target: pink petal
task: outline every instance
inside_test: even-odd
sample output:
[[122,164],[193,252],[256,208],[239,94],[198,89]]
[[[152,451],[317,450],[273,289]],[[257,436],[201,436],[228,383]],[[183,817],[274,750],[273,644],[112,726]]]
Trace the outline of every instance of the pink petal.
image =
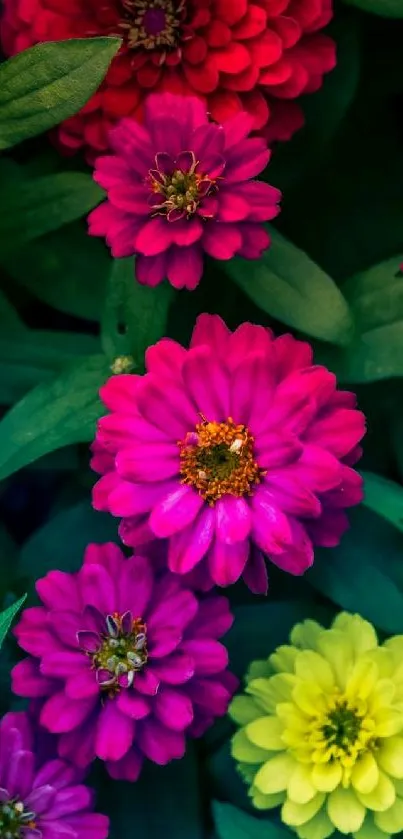
[[173,685],[178,685],[187,682],[193,675],[195,671],[192,658],[179,652],[175,652],[161,661],[154,661],[152,666],[154,674],[163,682]]
[[200,638],[198,639],[192,639],[183,642],[182,649],[184,653],[189,655],[193,660],[195,664],[195,675],[200,676],[205,676],[217,673],[225,669],[228,665],[228,654],[226,649],[223,644],[215,640],[206,638]]
[[148,645],[147,643],[149,657],[153,659],[162,658],[174,651],[179,645],[182,639],[182,632],[176,627],[168,627],[164,626],[162,629],[153,631],[152,635],[148,634]]
[[109,497],[108,511],[115,516],[134,516],[148,513],[152,507],[162,499],[166,495],[170,488],[175,488],[178,482],[161,482],[149,484],[132,484],[126,481],[120,480],[119,484],[114,488]]
[[216,532],[218,541],[226,545],[231,545],[237,542],[243,542],[249,535],[251,527],[251,518],[250,509],[247,502],[244,498],[227,495],[217,501],[215,506],[216,514]]
[[219,357],[225,359],[227,355],[228,340],[231,334],[228,328],[222,319],[217,315],[202,314],[197,317],[195,328],[194,327],[190,344],[190,348],[202,345],[210,346],[214,353]]
[[291,469],[290,474],[285,476],[282,472],[270,473],[270,478],[266,478],[264,482],[264,487],[267,491],[266,498],[279,507],[283,512],[299,517],[315,518],[319,516],[322,508],[319,500],[307,485],[298,480],[296,476],[291,474]]
[[80,587],[83,605],[90,605],[94,606],[103,614],[110,614],[116,611],[116,598],[115,585],[106,569],[99,565],[89,564],[82,566],[77,577]]
[[43,697],[53,693],[55,688],[55,682],[51,679],[44,678],[39,669],[39,663],[31,658],[26,658],[15,665],[12,670],[12,688],[13,692],[20,696],[25,696],[31,698]]
[[68,697],[62,691],[52,695],[43,706],[40,717],[40,721],[43,726],[53,733],[58,734],[65,732],[70,732],[78,726],[90,715],[96,704],[97,699],[92,697],[88,699],[75,701]]
[[81,605],[79,600],[76,579],[73,575],[57,570],[52,570],[45,577],[37,581],[36,586],[37,593],[45,606],[50,609],[65,609],[67,602],[70,610],[79,611]]
[[252,593],[266,595],[268,591],[268,578],[266,562],[264,557],[260,550],[255,546],[253,546],[250,553],[250,557],[245,567],[242,577],[244,582]]
[[311,521],[306,525],[307,530],[314,544],[317,545],[330,548],[335,547],[339,544],[342,536],[349,529],[349,521],[346,513],[342,510],[325,509],[322,515],[319,519]]
[[211,544],[214,535],[215,527],[215,513],[213,509],[206,505],[200,511],[195,521],[182,531],[176,534],[169,540],[168,563],[170,570],[176,573],[185,574],[192,570],[206,554]]
[[146,256],[142,254],[138,254],[135,263],[135,273],[137,281],[143,285],[154,287],[160,284],[167,276],[168,264],[167,251],[164,251],[153,256]]
[[254,177],[262,171],[266,166],[270,158],[270,152],[265,141],[261,138],[248,139],[238,144],[234,147],[232,152],[229,157],[226,169],[226,181],[232,183],[244,181]]
[[111,377],[100,389],[100,396],[107,409],[113,412],[138,416],[137,405],[137,395],[139,387],[142,381],[142,377],[132,374],[122,374]]
[[188,393],[191,397],[199,412],[203,413],[208,421],[225,421],[229,414],[229,380],[225,369],[216,358],[211,348],[203,345],[189,351],[183,366],[183,378]]
[[201,280],[203,273],[203,257],[201,248],[195,244],[191,244],[188,246],[172,246],[169,251],[167,257],[167,276],[172,286],[177,289],[187,288],[189,290],[194,290]]
[[205,228],[202,243],[205,250],[209,255],[219,260],[228,260],[234,257],[242,245],[242,236],[239,227],[235,224],[230,224],[213,221],[211,221]]
[[154,701],[153,708],[154,714],[161,723],[169,729],[176,731],[182,731],[188,727],[193,720],[193,706],[188,696],[178,690],[164,687],[157,695]]
[[286,466],[298,460],[303,450],[303,445],[295,435],[279,432],[270,431],[256,435],[255,446],[255,453],[259,466],[270,471],[273,468]]
[[140,556],[134,556],[124,562],[122,566],[119,579],[117,581],[117,596],[118,610],[121,614],[127,611],[131,611],[135,619],[145,615],[153,590],[154,579],[150,561],[144,557]]
[[134,239],[134,246],[136,251],[145,256],[156,256],[169,248],[173,241],[172,236],[172,226],[164,219],[159,216],[148,219],[141,228],[139,232]]
[[177,587],[175,592],[169,592],[167,589],[168,585],[167,574],[161,577],[160,586],[163,596],[158,603],[157,595],[158,589],[155,587],[153,602],[149,615],[147,615],[147,627],[150,632],[161,632],[166,628],[169,630],[178,628],[180,631],[195,617],[198,607],[198,602],[196,596],[190,591],[181,587],[180,582],[176,583],[176,578],[172,581]]
[[121,759],[128,751],[133,741],[134,735],[134,722],[127,716],[119,711],[117,704],[115,700],[106,700],[106,701],[98,717],[95,739],[95,747],[96,755],[103,760],[109,760],[113,761]]
[[136,690],[147,696],[155,696],[158,690],[160,682],[157,676],[156,676],[149,667],[135,675],[135,681],[134,685]]
[[[107,761],[106,766],[108,773],[113,779],[120,780],[125,780],[133,783],[137,780],[140,774],[143,763],[143,757],[138,750],[132,747],[128,753],[119,761]],[[97,836],[94,836],[94,839],[101,839]]]
[[257,353],[249,356],[233,371],[233,384],[231,396],[231,415],[236,423],[243,423],[249,427],[255,436],[265,422],[265,418],[271,404],[275,388],[274,371],[270,367],[270,354]]
[[313,564],[314,558],[314,554],[311,540],[308,535],[306,528],[294,520],[292,525],[293,533],[293,545],[288,548],[281,554],[271,555],[271,561],[280,568],[285,571],[294,575],[301,575]]
[[170,492],[156,505],[151,514],[150,519],[150,526],[156,537],[165,538],[171,536],[184,528],[193,521],[204,504],[204,499],[192,488],[185,485],[179,485],[177,489]]
[[252,497],[251,504],[253,517],[252,538],[263,552],[267,554],[279,554],[283,552],[287,546],[292,544],[292,534],[290,524],[287,517],[283,513],[267,494],[263,486],[259,486]]
[[193,638],[218,638],[226,634],[233,624],[234,618],[230,611],[228,598],[215,594],[200,601],[199,602],[199,608],[196,616],[191,625],[187,628],[186,637]]
[[217,585],[225,587],[236,582],[242,574],[248,558],[249,548],[249,541],[247,540],[228,545],[216,540],[214,546],[210,551],[208,556],[210,573],[214,581]]
[[[309,444],[304,446],[303,452],[297,464],[289,466],[282,470],[282,474],[289,474],[292,480],[293,475],[308,486],[314,492],[323,492],[334,488],[341,482],[342,476],[342,472],[341,465],[334,455],[316,445]],[[275,471],[270,475],[274,483],[275,479]]]
[[365,417],[360,411],[341,408],[332,412],[329,416],[314,422],[307,432],[306,437],[308,441],[327,449],[337,457],[342,457],[355,447],[365,434]]
[[[147,371],[153,373],[159,377],[177,378],[181,373],[183,363],[187,355],[187,350],[175,341],[169,338],[163,338],[153,345],[147,348],[145,355],[145,362]],[[159,435],[164,436],[162,432],[147,424],[152,429]],[[145,437],[141,439],[154,439]]]
[[99,694],[100,688],[96,680],[95,671],[89,668],[76,673],[66,681],[65,689],[66,695],[72,699],[85,699]]
[[59,651],[59,652],[45,655],[42,659],[40,666],[40,670],[44,675],[52,677],[64,678],[73,675],[83,669],[87,669],[89,662],[84,652]]
[[195,408],[188,398],[182,386],[169,382],[168,390],[164,381],[159,383],[148,374],[144,379],[138,398],[139,408],[144,418],[160,429],[169,434],[170,439],[176,441],[184,438],[188,430],[194,428],[200,419]]
[[154,762],[160,765],[165,765],[173,759],[177,759],[183,757],[186,745],[184,736],[182,732],[172,732],[156,720],[151,719],[144,722],[139,733],[139,746],[146,756]]
[[246,322],[240,325],[229,338],[229,350],[227,354],[227,363],[231,370],[236,369],[248,354],[260,354],[260,356],[266,358],[268,363],[271,362],[272,354],[273,335],[270,329]]
[[149,715],[151,708],[150,702],[142,696],[131,690],[122,690],[117,698],[117,703],[119,710],[124,714],[135,720],[142,719]]
[[136,445],[119,452],[116,459],[116,469],[124,479],[135,482],[152,482],[164,480],[178,474],[180,465],[178,446],[173,443],[159,444],[141,442]]

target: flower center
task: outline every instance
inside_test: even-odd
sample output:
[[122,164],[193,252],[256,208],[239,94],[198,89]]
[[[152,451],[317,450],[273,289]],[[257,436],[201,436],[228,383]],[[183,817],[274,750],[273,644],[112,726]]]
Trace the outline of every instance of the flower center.
[[77,633],[79,646],[91,657],[93,666],[96,670],[96,678],[101,688],[115,693],[121,688],[129,688],[133,683],[135,673],[141,670],[147,662],[146,625],[140,618],[133,619],[132,612],[128,611],[121,615],[116,613],[107,616],[105,622],[105,631],[98,634],[93,632],[81,631]]
[[146,50],[161,49],[162,51],[177,48],[184,35],[183,26],[186,15],[186,0],[121,0],[124,12],[121,27],[126,33],[127,44],[130,49],[142,48]]
[[184,441],[180,441],[180,471],[182,483],[195,487],[211,506],[224,495],[229,494],[235,496],[251,495],[253,485],[259,483],[264,472],[260,469],[254,458],[253,446],[254,440],[247,428],[243,425],[236,425],[231,417],[225,422],[209,422],[205,420],[196,426],[196,431],[188,434]]
[[314,726],[312,737],[313,753],[313,761],[320,763],[337,762],[347,769],[352,767],[360,755],[375,745],[375,721],[368,715],[366,703],[337,696],[330,701],[330,705],[326,712],[320,715]]
[[23,803],[17,799],[12,799],[0,803],[0,835],[1,839],[20,839],[24,834],[26,830],[33,830],[36,828],[35,821],[35,813],[30,811],[26,811]]
[[151,190],[149,204],[157,214],[166,215],[169,222],[176,221],[184,217],[190,217],[198,211],[201,216],[205,218],[212,217],[207,207],[200,206],[204,200],[215,188],[215,181],[197,171],[199,165],[193,152],[182,152],[176,160],[164,153],[157,154],[155,159],[156,168],[149,171],[146,181]]

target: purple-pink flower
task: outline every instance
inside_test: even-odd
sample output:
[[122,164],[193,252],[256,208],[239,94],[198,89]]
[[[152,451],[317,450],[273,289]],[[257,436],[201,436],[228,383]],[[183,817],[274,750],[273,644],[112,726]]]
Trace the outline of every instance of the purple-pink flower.
[[270,330],[244,322],[233,334],[218,316],[203,315],[197,320],[189,350],[166,338],[146,350],[146,376],[126,375],[112,377],[101,390],[101,396],[110,413],[98,422],[96,468],[104,473],[93,489],[93,506],[122,518],[119,535],[127,545],[145,544],[156,538],[169,540],[168,563],[171,571],[184,575],[201,565],[218,586],[226,586],[242,577],[254,593],[268,590],[265,557],[292,574],[302,574],[314,561],[314,545],[336,546],[348,525],[345,509],[362,501],[362,479],[352,467],[362,453],[358,445],[365,432],[365,418],[357,409],[355,394],[336,390],[336,377],[324,367],[313,365],[311,346],[286,334],[275,339]]
[[19,644],[30,656],[15,666],[12,676],[14,693],[41,701],[40,724],[57,736],[59,755],[84,768],[97,756],[105,762],[111,777],[135,780],[140,772],[144,757],[163,765],[185,754],[185,737],[199,737],[218,716],[225,714],[238,681],[227,669],[228,657],[226,649],[217,639],[227,632],[233,620],[226,597],[214,595],[198,597],[170,572],[154,573],[152,561],[139,555],[126,559],[118,547],[110,543],[87,547],[83,565],[76,575],[53,570],[37,582],[36,588],[43,605],[24,611],[15,631]]
[[37,741],[36,731],[28,715],[23,712],[9,712],[0,720],[0,836],[4,839],[106,839],[109,831],[109,821],[107,817],[93,812],[93,795],[91,790],[82,783],[82,771],[58,759],[45,759],[41,754],[41,746]]
[[204,252],[219,260],[228,260],[237,254],[247,259],[257,259],[270,244],[269,236],[261,223],[276,217],[281,193],[267,183],[251,180],[263,170],[269,161],[270,153],[263,138],[249,138],[253,120],[251,116],[242,111],[221,126],[209,121],[205,105],[199,99],[166,93],[150,95],[145,105],[144,123],[142,127],[133,120],[125,119],[110,133],[111,156],[98,157],[93,178],[107,191],[107,200],[89,215],[89,234],[105,237],[114,257],[137,255],[135,270],[138,281],[153,287],[167,278],[174,287],[194,289],[202,278]]

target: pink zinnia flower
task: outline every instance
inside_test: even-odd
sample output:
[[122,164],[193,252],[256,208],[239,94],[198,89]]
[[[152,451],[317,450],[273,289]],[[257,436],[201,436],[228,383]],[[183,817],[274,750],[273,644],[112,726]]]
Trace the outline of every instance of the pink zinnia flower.
[[25,610],[15,630],[19,645],[31,655],[13,669],[13,690],[20,696],[43,699],[40,722],[48,731],[58,735],[59,755],[84,768],[96,757],[104,759],[111,777],[134,780],[139,776],[144,756],[161,765],[185,754],[185,736],[199,737],[216,717],[225,714],[238,680],[227,670],[228,655],[225,647],[216,640],[230,628],[233,619],[226,598],[215,595],[198,599],[192,591],[184,587],[181,580],[167,571],[155,575],[151,561],[140,555],[127,559],[114,544],[87,547],[83,566],[76,575],[53,571],[37,582],[36,588],[43,605]]
[[114,257],[137,255],[135,270],[137,279],[144,284],[155,286],[166,278],[177,288],[195,289],[202,275],[204,252],[220,260],[227,260],[237,254],[248,259],[257,259],[269,245],[269,237],[261,223],[275,217],[279,211],[280,192],[266,183],[251,180],[264,169],[271,156],[263,138],[248,138],[253,119],[243,111],[230,119],[222,126],[209,122],[205,107],[200,100],[167,94],[149,96],[145,109],[145,119],[143,127],[132,120],[124,120],[111,132],[110,142],[114,155],[97,158],[94,178],[107,192],[108,200],[89,215],[89,233],[105,237]]
[[352,393],[336,391],[336,377],[324,367],[312,365],[312,347],[285,334],[275,339],[270,330],[244,322],[232,335],[219,316],[200,315],[188,350],[166,338],[146,350],[146,376],[126,375],[112,377],[101,390],[101,396],[110,413],[99,421],[96,442],[114,458],[105,462],[105,474],[94,487],[93,506],[123,518],[119,533],[126,544],[147,543],[153,538],[169,539],[168,559],[170,570],[184,575],[201,563],[219,586],[234,583],[241,575],[252,590],[260,593],[268,587],[263,555],[290,574],[302,574],[314,561],[314,545],[336,546],[349,523],[344,508],[359,503],[362,497],[362,479],[351,467],[361,455],[358,444],[365,432],[364,415],[355,409],[356,399]]
[[107,817],[93,812],[93,795],[91,790],[82,784],[82,772],[58,759],[43,760],[40,745],[36,741],[36,732],[28,715],[22,712],[10,712],[0,720],[0,836],[4,839],[56,839],[63,837],[73,839],[106,839],[109,832],[109,821]]

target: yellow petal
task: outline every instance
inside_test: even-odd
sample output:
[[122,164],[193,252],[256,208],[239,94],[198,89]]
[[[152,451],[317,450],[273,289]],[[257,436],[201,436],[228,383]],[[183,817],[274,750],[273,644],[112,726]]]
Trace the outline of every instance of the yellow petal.
[[380,772],[378,782],[375,788],[369,793],[365,794],[357,791],[357,795],[362,804],[368,809],[381,812],[387,810],[393,805],[396,797],[395,787],[389,777],[382,772]]
[[354,666],[350,676],[346,682],[346,695],[353,699],[366,699],[372,692],[377,682],[379,676],[376,664],[370,658],[361,658]]
[[262,716],[247,725],[245,731],[248,738],[252,743],[264,749],[275,751],[284,749],[284,743],[281,736],[284,728],[284,726],[280,719],[274,716]]
[[248,785],[253,783],[255,775],[259,768],[261,764],[254,764],[238,763],[237,768],[242,777],[248,784]]
[[398,797],[392,807],[385,811],[376,813],[374,817],[377,827],[384,831],[384,832],[394,834],[403,830],[403,800]]
[[403,714],[400,712],[392,710],[379,711],[375,716],[376,731],[377,737],[385,738],[390,737],[400,732],[403,727]]
[[275,653],[270,656],[269,661],[274,670],[281,673],[286,672],[294,673],[294,664],[296,656],[298,652],[293,646],[283,645],[276,649]]
[[291,644],[295,645],[301,649],[316,649],[316,644],[318,639],[324,631],[323,627],[315,621],[309,619],[297,624],[296,624],[292,630],[290,637]]
[[291,755],[284,753],[280,753],[265,762],[261,767],[255,777],[254,785],[264,794],[272,794],[280,792],[287,789],[290,779],[295,767],[295,762]]
[[382,769],[394,778],[403,779],[403,737],[399,737],[395,736],[388,739],[383,740],[380,745],[377,752],[377,760]]
[[354,839],[386,839],[384,833],[375,825],[372,813],[367,813],[363,824],[359,831],[354,833]]
[[296,764],[295,770],[291,776],[288,788],[288,797],[297,804],[304,804],[306,803],[316,796],[317,790],[313,784],[311,778],[311,766],[306,764]]
[[259,764],[268,759],[270,753],[263,749],[259,748],[251,743],[247,737],[245,731],[241,728],[233,737],[231,743],[231,751],[232,755],[236,760],[247,763]]
[[375,649],[378,645],[377,636],[373,626],[368,622],[358,615],[349,614],[345,613],[339,613],[333,623],[332,628],[338,629],[345,632],[352,644],[357,658],[369,650]]
[[332,629],[323,632],[318,640],[317,645],[318,652],[322,654],[331,665],[338,685],[341,690],[344,690],[347,677],[353,661],[353,656],[352,647],[349,641],[341,631]]
[[282,820],[291,827],[299,826],[311,820],[321,808],[325,800],[325,795],[318,793],[315,797],[305,804],[298,804],[288,799],[284,803],[282,808],[281,815]]
[[305,681],[313,682],[326,691],[330,691],[334,687],[335,681],[333,673],[329,664],[322,655],[310,650],[305,650],[298,653],[295,662],[295,674]]
[[331,792],[338,786],[342,778],[342,767],[337,763],[326,763],[324,764],[315,764],[312,770],[312,781],[317,790],[321,792]]
[[326,712],[327,704],[322,690],[314,682],[304,682],[300,681],[295,687],[293,691],[293,699],[301,710],[307,715],[316,717],[319,712]]
[[247,683],[252,680],[258,678],[268,678],[272,675],[273,671],[267,659],[263,660],[256,660],[252,662],[249,666],[246,677],[246,681]]
[[273,795],[265,795],[258,791],[257,789],[253,788],[251,797],[254,805],[257,809],[262,810],[272,809],[282,804],[284,800],[285,796],[284,792]]
[[296,828],[296,831],[300,839],[327,839],[334,831],[334,827],[328,816],[324,806],[309,822],[308,822]]
[[372,715],[387,708],[392,704],[396,693],[396,688],[392,679],[383,678],[378,680],[369,699],[369,710]]
[[253,681],[250,691],[247,687],[247,692],[256,695],[264,709],[271,713],[275,713],[278,703],[290,702],[292,696],[292,692],[297,682],[296,677],[292,674],[285,673],[283,674],[276,674],[266,681],[266,686],[263,692],[260,683],[256,686]]
[[358,800],[352,789],[347,789],[339,787],[329,794],[327,804],[327,808],[329,817],[336,828],[342,833],[347,834],[355,832],[359,830],[363,823],[365,815],[365,808],[362,803]]
[[379,772],[378,765],[372,753],[370,752],[366,752],[358,759],[353,768],[351,779],[353,785],[356,790],[364,794],[370,793],[377,785],[379,778]]
[[252,698],[245,696],[236,696],[230,704],[228,711],[230,718],[240,725],[245,725],[262,715],[262,711],[257,706]]

